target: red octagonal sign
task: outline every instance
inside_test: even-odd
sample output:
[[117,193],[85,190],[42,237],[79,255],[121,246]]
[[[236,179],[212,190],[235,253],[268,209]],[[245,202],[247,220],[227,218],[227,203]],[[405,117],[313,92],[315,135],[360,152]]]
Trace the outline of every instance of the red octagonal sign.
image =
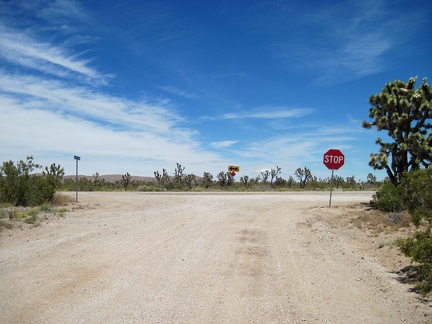
[[337,170],[344,165],[344,162],[345,158],[343,154],[340,150],[336,149],[330,149],[325,153],[323,158],[323,162],[326,167],[331,170]]

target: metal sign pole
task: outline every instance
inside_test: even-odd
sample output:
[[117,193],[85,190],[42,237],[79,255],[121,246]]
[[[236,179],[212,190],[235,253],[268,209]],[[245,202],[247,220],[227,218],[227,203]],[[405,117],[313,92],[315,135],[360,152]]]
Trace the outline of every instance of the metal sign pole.
[[330,194],[329,207],[331,207],[332,196],[333,182],[334,170],[332,169],[331,181],[330,186]]
[[78,159],[76,159],[76,202],[78,202]]
[[76,202],[78,202],[78,162],[80,159],[80,157],[75,155],[74,158],[76,161]]

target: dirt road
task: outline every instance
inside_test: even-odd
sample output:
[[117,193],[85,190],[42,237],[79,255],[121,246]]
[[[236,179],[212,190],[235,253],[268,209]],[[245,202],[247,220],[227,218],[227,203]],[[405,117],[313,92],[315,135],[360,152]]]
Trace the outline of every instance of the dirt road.
[[[80,193],[80,202],[71,204],[64,217],[53,217],[37,228],[4,230],[0,238],[0,323],[426,323],[431,321],[429,305],[421,304],[407,286],[398,282],[394,275],[337,235],[316,217],[317,206],[328,212],[328,193],[234,194],[159,194],[137,193]],[[338,193],[333,195],[333,206],[370,201],[371,193]]]

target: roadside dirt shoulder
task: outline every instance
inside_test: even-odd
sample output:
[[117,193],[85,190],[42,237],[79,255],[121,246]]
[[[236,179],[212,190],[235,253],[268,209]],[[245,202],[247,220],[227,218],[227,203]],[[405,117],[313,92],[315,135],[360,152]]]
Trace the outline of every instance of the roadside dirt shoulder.
[[405,213],[387,213],[371,209],[368,203],[362,202],[356,202],[331,208],[323,207],[314,207],[310,209],[310,216],[307,222],[311,229],[324,241],[331,244],[334,248],[342,245],[352,247],[353,251],[360,254],[361,258],[377,264],[381,269],[376,270],[388,273],[395,281],[402,284],[401,288],[404,294],[411,297],[409,304],[428,320],[432,321],[432,300],[430,296],[422,298],[415,287],[416,273],[415,264],[400,251],[396,244],[396,240],[410,237],[417,229],[410,222],[410,216]]

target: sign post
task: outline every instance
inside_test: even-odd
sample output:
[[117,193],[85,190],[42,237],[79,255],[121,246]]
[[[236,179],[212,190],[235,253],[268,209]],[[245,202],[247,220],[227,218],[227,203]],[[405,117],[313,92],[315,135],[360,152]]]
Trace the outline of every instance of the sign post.
[[78,162],[80,159],[80,157],[75,155],[74,154],[74,158],[76,161],[76,202],[78,202]]
[[332,171],[331,179],[330,184],[330,194],[329,207],[331,207],[333,184],[334,170],[337,170],[344,165],[345,158],[343,154],[340,150],[336,149],[330,149],[324,154],[323,158],[323,162],[326,167]]

